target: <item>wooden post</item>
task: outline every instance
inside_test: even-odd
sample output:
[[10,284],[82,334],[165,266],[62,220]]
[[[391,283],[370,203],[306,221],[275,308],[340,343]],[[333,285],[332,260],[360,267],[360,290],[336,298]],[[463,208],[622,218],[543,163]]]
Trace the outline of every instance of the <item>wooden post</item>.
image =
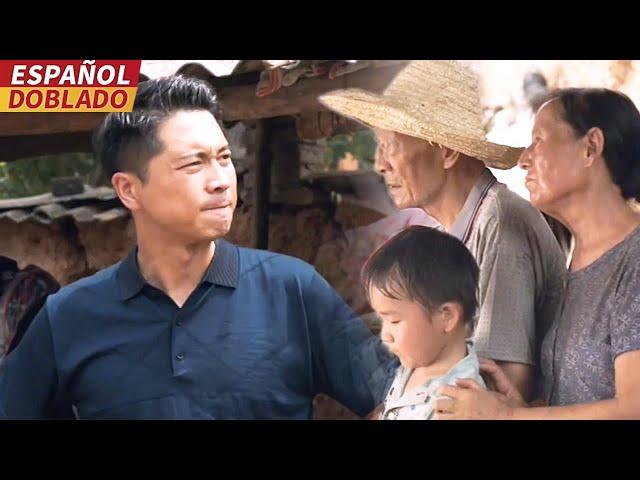
[[257,149],[254,194],[252,222],[252,247],[260,249],[268,249],[269,237],[269,210],[271,166],[272,161],[271,138],[271,121],[267,119],[259,122],[257,126]]

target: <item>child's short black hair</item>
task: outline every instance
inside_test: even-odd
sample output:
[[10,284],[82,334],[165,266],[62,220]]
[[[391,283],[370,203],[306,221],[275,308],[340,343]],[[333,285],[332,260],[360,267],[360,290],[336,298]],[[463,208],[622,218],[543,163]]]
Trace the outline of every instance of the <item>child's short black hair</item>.
[[412,226],[392,238],[371,255],[363,269],[363,282],[368,294],[373,286],[392,299],[417,301],[429,312],[433,312],[441,305],[447,302],[456,302],[462,305],[465,325],[471,330],[473,320],[478,303],[476,294],[478,286],[479,269],[473,256],[460,240],[437,229],[421,226]]

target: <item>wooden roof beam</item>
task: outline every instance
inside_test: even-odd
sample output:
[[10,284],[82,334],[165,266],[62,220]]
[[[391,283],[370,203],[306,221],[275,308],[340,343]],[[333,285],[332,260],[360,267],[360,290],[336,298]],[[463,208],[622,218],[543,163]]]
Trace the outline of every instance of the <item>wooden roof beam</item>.
[[326,110],[317,100],[318,96],[332,90],[347,88],[359,88],[376,93],[381,93],[401,69],[405,66],[407,62],[400,62],[391,66],[364,69],[332,80],[326,77],[308,78],[302,79],[290,87],[284,87],[269,96],[260,98],[256,97],[256,85],[235,86],[217,89],[221,102],[224,121],[233,121],[252,120],[300,114],[306,112],[313,112]]

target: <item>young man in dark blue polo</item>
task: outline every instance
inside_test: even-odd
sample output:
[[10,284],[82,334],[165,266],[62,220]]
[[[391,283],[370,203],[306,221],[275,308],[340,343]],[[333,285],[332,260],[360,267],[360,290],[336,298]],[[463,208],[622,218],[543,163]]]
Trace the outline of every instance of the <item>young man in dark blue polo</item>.
[[110,113],[95,135],[96,150],[121,201],[133,213],[138,245],[124,261],[72,284],[49,298],[16,350],[6,358],[0,369],[0,416],[12,418],[43,418],[53,410],[72,404],[79,419],[310,419],[314,395],[324,392],[362,416],[379,404],[398,364],[316,271],[302,260],[273,253],[237,247],[221,239],[230,229],[237,198],[236,177],[228,143],[216,120],[216,98],[204,82],[180,77],[167,77],[140,84],[133,113]]

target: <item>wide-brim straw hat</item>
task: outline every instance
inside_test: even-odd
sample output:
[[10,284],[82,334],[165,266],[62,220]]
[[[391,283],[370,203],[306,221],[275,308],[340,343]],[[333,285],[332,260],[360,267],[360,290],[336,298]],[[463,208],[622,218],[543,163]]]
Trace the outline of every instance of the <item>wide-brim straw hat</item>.
[[457,61],[443,60],[421,60],[410,62],[392,81],[381,96],[361,89],[346,89],[329,92],[319,97],[319,101],[331,110],[341,115],[352,118],[370,127],[397,132],[442,145],[483,161],[490,167],[508,169],[516,164],[523,149],[493,143],[487,140],[483,125],[478,78],[468,67]]

